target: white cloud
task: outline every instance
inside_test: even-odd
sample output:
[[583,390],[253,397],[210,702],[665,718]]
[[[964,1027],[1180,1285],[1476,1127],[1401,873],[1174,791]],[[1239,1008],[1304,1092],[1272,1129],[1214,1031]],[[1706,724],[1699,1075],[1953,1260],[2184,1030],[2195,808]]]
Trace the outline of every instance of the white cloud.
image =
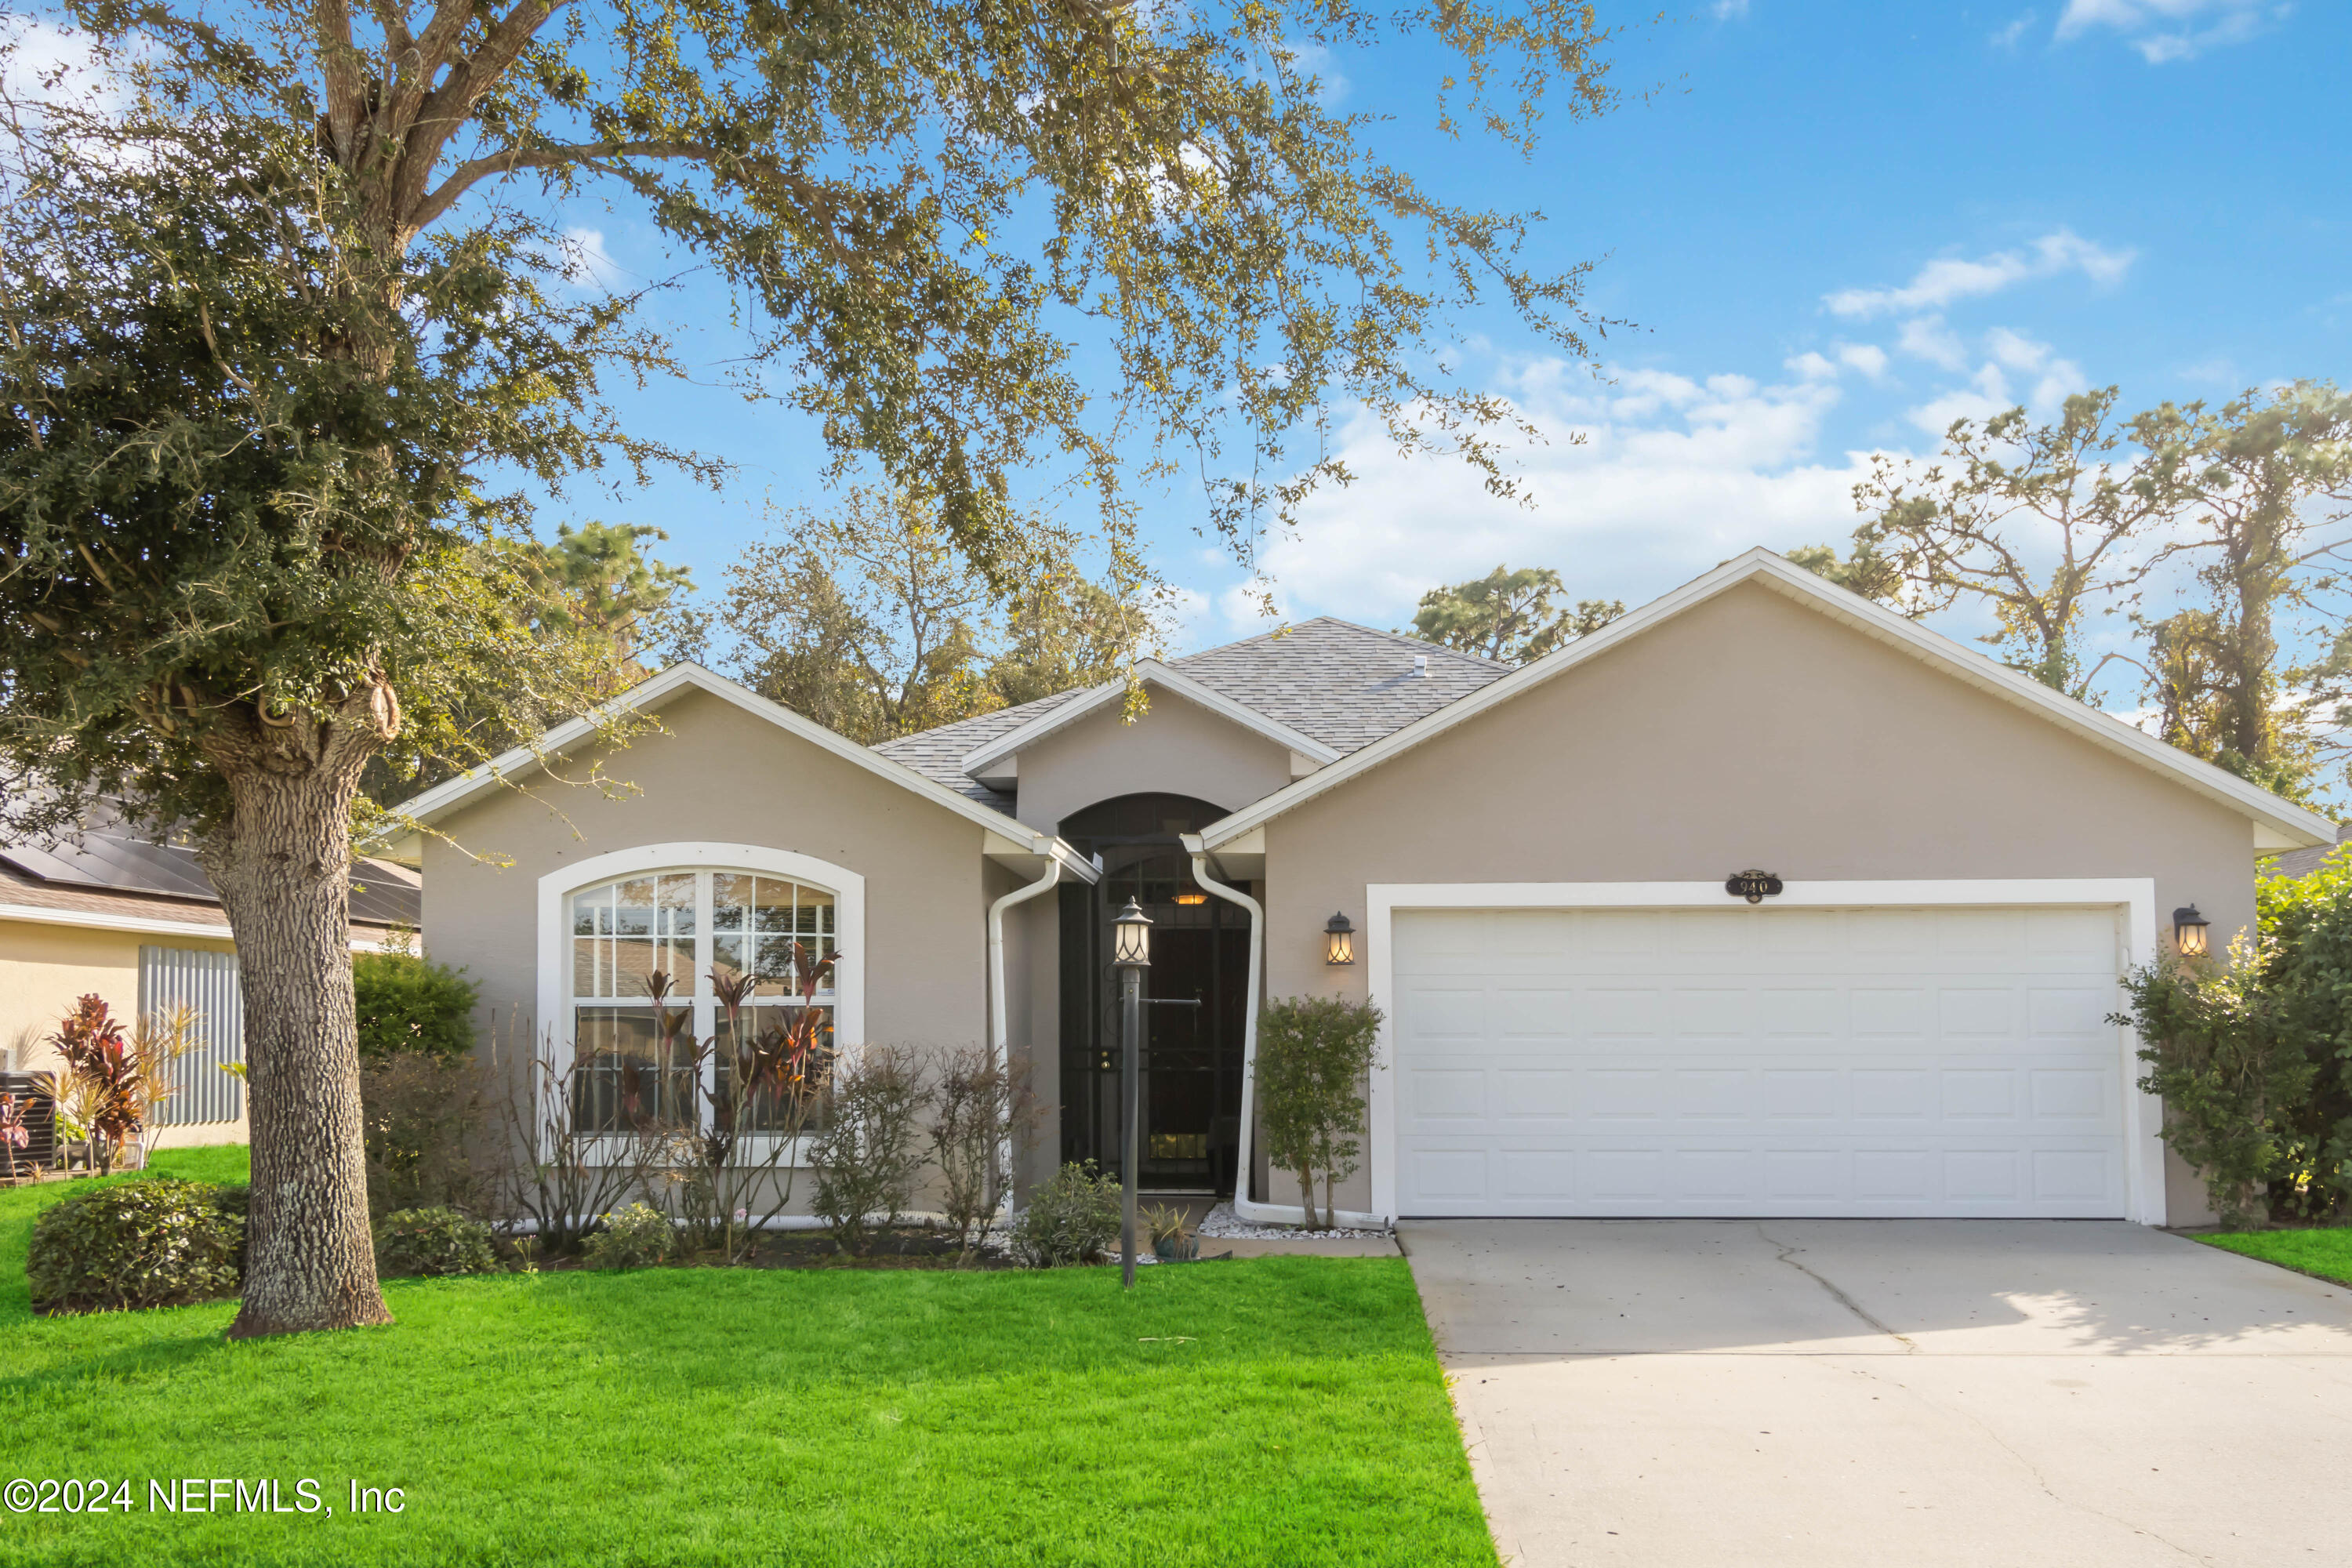
[[1803,380],[1811,381],[1832,379],[1838,374],[1839,367],[1837,363],[1817,352],[1808,352],[1783,361],[1784,367]]
[[[27,16],[0,15],[0,88],[12,101],[34,107],[47,103],[74,104],[91,110],[108,110],[128,103],[130,91],[112,64],[74,30]],[[128,51],[134,58],[141,51],[133,47]]]
[[[1499,563],[1557,568],[1572,594],[1643,601],[1758,543],[1777,548],[1844,539],[1857,522],[1849,491],[1869,468],[1866,453],[1822,460],[1813,452],[1825,416],[1842,401],[1837,366],[1824,355],[1796,355],[1794,379],[1769,385],[1736,374],[1696,378],[1656,370],[1629,370],[1602,384],[1574,364],[1550,359],[1523,366],[1500,384],[1549,443],[1520,452],[1517,469],[1530,505],[1488,496],[1474,473],[1444,458],[1401,458],[1377,422],[1360,417],[1344,429],[1340,451],[1358,480],[1311,499],[1297,533],[1271,542],[1264,557],[1286,615],[1335,614],[1381,626],[1398,625],[1427,587],[1485,574]],[[1199,620],[1185,629],[1199,644],[1264,628],[1240,595],[1221,595],[1222,627]]]
[[1717,20],[1723,21],[1743,18],[1748,14],[1750,0],[1715,0],[1709,10]]
[[607,250],[604,234],[600,230],[575,226],[566,228],[562,243],[566,279],[578,287],[611,289],[623,279],[623,269]]
[[2110,250],[2061,228],[2037,239],[2029,249],[1998,252],[1981,258],[1941,258],[1925,264],[1907,284],[1895,288],[1843,289],[1824,296],[1824,306],[1833,314],[1864,319],[1889,312],[1940,310],[1959,300],[1990,295],[2021,282],[2078,270],[2095,283],[2105,284],[2117,280],[2134,258],[2136,252]]
[[2035,19],[2035,13],[2028,10],[1991,35],[1989,41],[1996,47],[2013,49]]
[[1841,343],[1836,352],[1839,362],[1874,380],[1881,379],[1886,372],[1890,357],[1884,349],[1873,344]]
[[1960,370],[1967,363],[1966,352],[1958,336],[1948,327],[1940,316],[1931,315],[1906,321],[1900,329],[1897,341],[1898,351],[1911,357],[1920,359],[1948,370]]
[[2057,25],[2055,37],[2063,42],[2099,28],[2115,30],[2151,65],[2190,59],[2209,48],[2246,41],[2260,33],[2266,24],[2283,20],[2293,7],[2277,0],[2070,0]]
[[[1911,424],[1927,433],[1939,437],[1956,418],[1981,419],[2021,403],[2039,414],[2053,413],[2065,397],[2088,386],[2087,379],[2078,364],[2057,356],[2053,347],[2007,328],[1995,328],[1984,336],[1984,358],[1963,385],[1953,387],[1906,412]],[[2030,378],[2022,394],[2018,394],[2014,378]]]

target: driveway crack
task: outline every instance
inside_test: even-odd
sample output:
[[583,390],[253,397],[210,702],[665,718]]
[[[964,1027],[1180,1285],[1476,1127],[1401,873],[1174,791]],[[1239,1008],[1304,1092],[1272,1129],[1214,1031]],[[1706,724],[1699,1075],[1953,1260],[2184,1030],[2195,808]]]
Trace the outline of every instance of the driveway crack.
[[1966,1421],[2011,1458],[2054,1504],[2109,1522],[2155,1542],[2190,1562],[2210,1568],[2216,1559],[2182,1544],[2129,1519],[2061,1495],[2036,1464],[1982,1417],[1962,1406],[1948,1404],[1904,1383],[1899,1376],[1885,1376],[1859,1365],[1853,1369],[1860,1375],[1902,1394],[1939,1415]]
[[1779,1249],[1777,1261],[1786,1264],[1811,1279],[1848,1311],[1874,1331],[1895,1341],[1903,1346],[1906,1353],[1917,1353],[1919,1348],[1915,1342],[1875,1318],[1832,1281],[1798,1260],[1797,1255],[1804,1248],[1773,1238],[1760,1223],[1755,1228],[1760,1239]]

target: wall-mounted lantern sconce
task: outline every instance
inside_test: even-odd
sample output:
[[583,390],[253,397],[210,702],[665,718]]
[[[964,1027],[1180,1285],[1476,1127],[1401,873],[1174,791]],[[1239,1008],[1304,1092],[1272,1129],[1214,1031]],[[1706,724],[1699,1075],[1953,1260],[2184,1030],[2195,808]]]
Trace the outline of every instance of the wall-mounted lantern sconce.
[[1355,962],[1353,941],[1354,928],[1344,913],[1336,911],[1325,927],[1327,945],[1327,965],[1349,965]]
[[2174,931],[2176,948],[2180,956],[2190,958],[2203,956],[2208,951],[2208,922],[2192,904],[2174,910]]

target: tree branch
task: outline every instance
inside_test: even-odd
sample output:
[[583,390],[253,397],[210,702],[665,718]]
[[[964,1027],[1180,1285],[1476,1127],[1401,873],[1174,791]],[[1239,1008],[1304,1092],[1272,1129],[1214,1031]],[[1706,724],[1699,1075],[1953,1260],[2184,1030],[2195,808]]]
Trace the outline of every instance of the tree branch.
[[717,156],[717,149],[703,143],[663,140],[564,145],[539,148],[511,147],[457,166],[441,184],[425,196],[408,225],[419,232],[443,216],[467,189],[486,178],[528,169],[549,169],[570,165],[591,166],[617,158],[681,158],[708,162]]

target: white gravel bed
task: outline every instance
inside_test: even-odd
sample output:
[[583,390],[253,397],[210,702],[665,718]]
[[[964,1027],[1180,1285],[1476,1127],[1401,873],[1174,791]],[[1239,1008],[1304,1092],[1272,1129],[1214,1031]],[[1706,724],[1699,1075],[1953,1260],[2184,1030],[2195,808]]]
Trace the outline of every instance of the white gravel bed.
[[1203,1243],[1213,1239],[1295,1240],[1318,1238],[1384,1239],[1393,1234],[1386,1228],[1338,1228],[1317,1230],[1301,1226],[1273,1226],[1239,1221],[1230,1203],[1222,1203],[1210,1209],[1197,1230]]

